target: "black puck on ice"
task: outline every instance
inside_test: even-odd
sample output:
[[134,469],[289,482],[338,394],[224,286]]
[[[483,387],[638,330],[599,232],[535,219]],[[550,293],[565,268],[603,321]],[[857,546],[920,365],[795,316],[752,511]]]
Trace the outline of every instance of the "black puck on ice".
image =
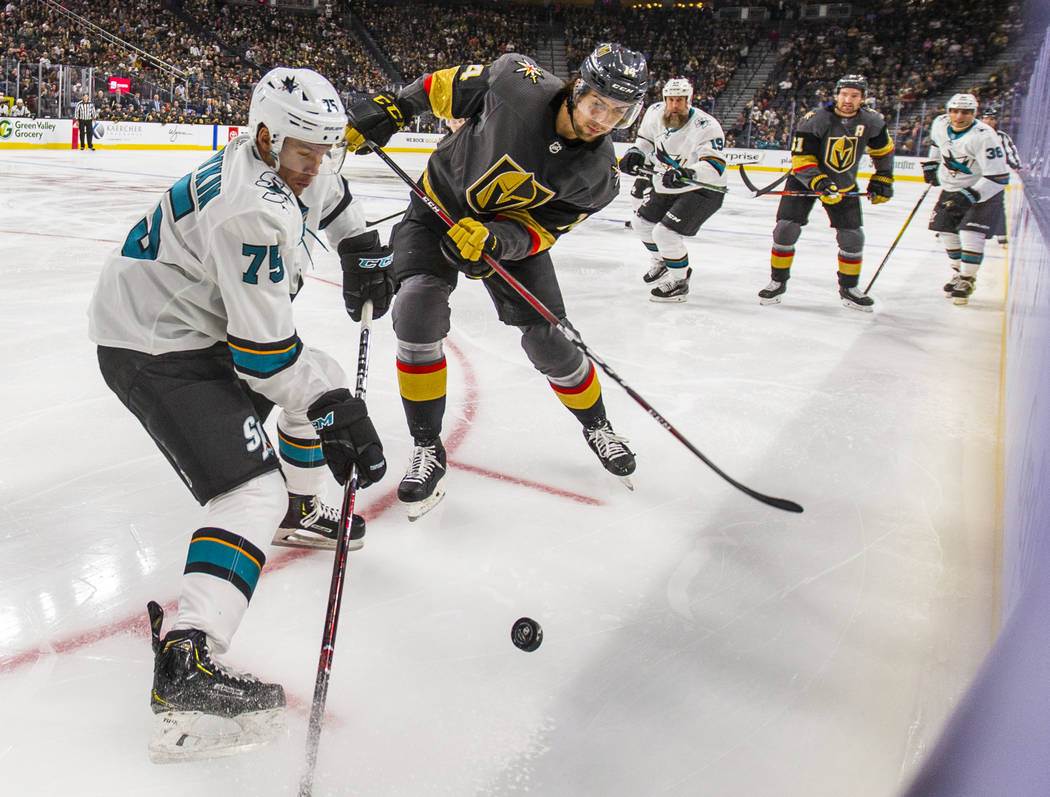
[[513,625],[511,631],[511,638],[514,645],[525,652],[532,652],[538,649],[542,641],[543,633],[541,626],[533,619],[526,617],[521,617]]

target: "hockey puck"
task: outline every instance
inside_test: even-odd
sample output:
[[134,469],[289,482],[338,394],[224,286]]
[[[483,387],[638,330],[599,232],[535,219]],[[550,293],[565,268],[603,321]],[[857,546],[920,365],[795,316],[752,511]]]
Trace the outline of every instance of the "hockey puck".
[[513,624],[511,631],[511,638],[514,645],[525,652],[532,652],[538,649],[542,641],[543,633],[541,626],[533,619],[526,617],[522,617]]

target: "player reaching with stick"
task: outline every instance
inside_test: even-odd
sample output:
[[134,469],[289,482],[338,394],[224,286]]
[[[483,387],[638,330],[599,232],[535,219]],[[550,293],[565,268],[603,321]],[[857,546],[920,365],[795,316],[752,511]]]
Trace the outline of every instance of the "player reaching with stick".
[[[291,306],[324,234],[350,268],[345,291],[372,301],[378,316],[390,305],[392,284],[377,267],[365,276],[357,267],[362,259],[380,266],[385,255],[339,172],[345,150],[345,111],[332,84],[312,70],[277,68],[266,74],[254,89],[249,111],[249,133],[240,136],[171,187],[105,263],[88,313],[104,381],[139,420],[205,511],[190,540],[176,617],[167,635],[161,639],[162,608],[149,604],[155,661],[151,706],[156,716],[150,755],[161,762],[229,754],[267,741],[282,727],[283,688],[228,669],[211,656],[225,652],[249,605],[264,566],[271,536],[298,535],[310,547],[333,547],[340,514],[317,498],[328,468],[342,482],[356,463],[362,486],[381,479],[386,467],[381,445],[363,402],[350,394],[344,372],[332,357],[305,344],[297,334]],[[278,456],[262,426],[274,406],[280,406]],[[359,544],[365,528],[359,520],[355,535]]]
[[446,457],[440,436],[446,403],[447,368],[442,344],[450,329],[449,297],[461,275],[482,281],[502,322],[519,328],[526,355],[581,424],[585,440],[607,470],[626,479],[635,469],[635,456],[608,421],[593,363],[504,281],[493,277],[483,255],[496,259],[561,320],[567,315],[549,250],[562,234],[615,199],[620,187],[610,131],[631,125],[640,111],[648,84],[647,66],[642,55],[616,44],[601,44],[582,63],[579,76],[563,82],[520,53],[507,53],[489,65],[473,64],[439,70],[417,79],[396,96],[380,95],[350,107],[349,147],[366,153],[369,142],[381,146],[412,117],[428,110],[443,119],[468,118],[465,127],[439,144],[418,184],[456,222],[450,229],[415,195],[404,219],[393,231],[394,273],[400,286],[393,314],[400,391],[414,446],[409,466],[397,492],[413,520],[430,510],[443,497]]

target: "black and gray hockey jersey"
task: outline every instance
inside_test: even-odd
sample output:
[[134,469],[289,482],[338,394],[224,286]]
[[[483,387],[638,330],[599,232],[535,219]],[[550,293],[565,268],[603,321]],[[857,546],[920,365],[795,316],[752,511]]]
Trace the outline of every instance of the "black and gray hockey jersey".
[[501,239],[505,259],[516,260],[549,248],[559,236],[612,201],[619,193],[619,175],[612,143],[605,137],[593,142],[564,139],[555,132],[555,119],[561,103],[563,82],[523,55],[509,52],[489,65],[464,65],[436,71],[418,79],[401,91],[398,102],[412,115],[430,111],[440,118],[469,118],[463,129],[444,140],[430,158],[420,182],[423,189],[453,220],[470,216],[485,222]]
[[791,150],[792,158],[792,175],[808,187],[823,173],[842,191],[854,190],[861,158],[865,150],[871,156],[877,175],[892,176],[894,145],[881,114],[863,107],[853,116],[843,117],[834,113],[834,102],[829,102],[805,115],[794,133]]

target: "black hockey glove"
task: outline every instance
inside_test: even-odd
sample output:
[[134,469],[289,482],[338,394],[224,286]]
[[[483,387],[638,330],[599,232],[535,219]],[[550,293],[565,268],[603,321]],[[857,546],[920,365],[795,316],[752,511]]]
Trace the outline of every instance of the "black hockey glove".
[[441,240],[442,253],[451,265],[472,279],[480,279],[490,276],[494,270],[488,265],[483,256],[486,255],[498,261],[502,253],[502,245],[498,238],[481,222],[471,217],[465,217],[450,228]]
[[693,187],[690,182],[695,176],[694,170],[686,167],[677,167],[666,170],[662,177],[662,183],[665,188],[674,189]]
[[372,300],[374,318],[380,318],[389,308],[396,286],[389,270],[392,259],[392,250],[387,246],[381,245],[378,232],[373,230],[343,240],[337,245],[343,272],[343,296],[347,312],[354,321],[360,322],[362,306],[366,300]]
[[381,479],[387,470],[381,442],[369,417],[364,401],[355,397],[345,388],[338,388],[325,393],[308,408],[307,415],[320,439],[323,452],[328,465],[339,484],[344,484],[349,476],[352,465],[358,465],[359,487],[364,488]]
[[638,175],[646,160],[646,156],[641,150],[631,147],[619,161],[619,172],[634,176]]
[[887,202],[893,197],[893,175],[886,175],[874,174],[870,179],[867,186],[870,202],[873,204],[879,204]]
[[810,182],[811,189],[820,195],[820,201],[826,205],[832,205],[838,203],[842,198],[840,190],[830,178],[826,175],[820,174]]
[[354,103],[347,111],[349,124],[346,133],[347,147],[356,154],[366,154],[371,150],[365,145],[366,139],[381,147],[388,143],[393,134],[400,130],[407,123],[408,119],[399,106],[395,97],[389,94],[380,94],[370,99]]
[[923,179],[928,185],[939,186],[940,182],[938,174],[939,163],[936,161],[926,161],[921,164],[923,172]]
[[647,177],[640,177],[635,180],[631,190],[630,195],[636,199],[644,199],[646,194],[652,187],[652,182],[651,177],[645,176]]

